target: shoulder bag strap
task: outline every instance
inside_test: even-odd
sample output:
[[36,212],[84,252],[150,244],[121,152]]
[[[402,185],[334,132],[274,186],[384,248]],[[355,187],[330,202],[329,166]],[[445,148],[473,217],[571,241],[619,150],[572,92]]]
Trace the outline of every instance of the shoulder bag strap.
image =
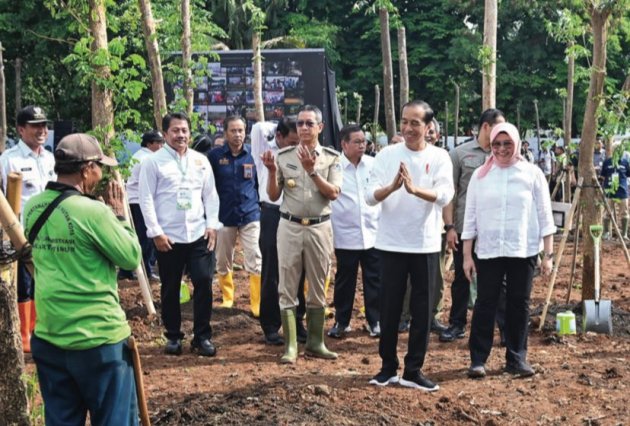
[[35,223],[31,229],[28,236],[28,240],[32,246],[39,233],[44,224],[52,213],[52,212],[62,201],[71,196],[82,194],[78,191],[68,190],[64,191],[51,202],[44,211],[37,219]]

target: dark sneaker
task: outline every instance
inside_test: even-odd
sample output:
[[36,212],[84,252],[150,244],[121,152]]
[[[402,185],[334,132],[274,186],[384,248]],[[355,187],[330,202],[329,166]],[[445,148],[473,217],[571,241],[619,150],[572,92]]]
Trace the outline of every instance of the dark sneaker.
[[181,339],[167,339],[167,343],[166,343],[164,351],[166,354],[173,355],[181,355],[182,351],[182,344]]
[[478,378],[482,378],[486,376],[486,372],[484,366],[481,364],[477,365],[471,365],[468,370],[467,374],[469,378],[473,378],[474,379]]
[[440,334],[444,332],[449,328],[443,324],[436,319],[434,318],[431,323],[430,330],[432,332],[438,334]]
[[410,372],[406,370],[400,380],[400,385],[407,387],[421,390],[429,392],[433,392],[439,390],[439,386],[428,379],[419,371]]
[[337,338],[341,338],[347,333],[351,331],[351,327],[349,325],[345,326],[340,325],[339,323],[335,323],[335,325],[328,331],[327,335],[330,337]]
[[272,333],[265,334],[265,338],[264,339],[266,344],[269,345],[274,345],[278,346],[284,344],[284,340],[282,336],[281,336],[276,332],[270,332]]
[[304,326],[302,320],[297,319],[296,324],[296,329],[297,341],[302,344],[306,343],[308,334],[307,331]]
[[381,333],[380,323],[378,321],[374,326],[370,326],[370,324],[366,324],[365,327],[366,331],[368,332],[370,337],[380,337]]
[[465,332],[463,328],[455,325],[451,325],[448,329],[441,333],[439,337],[439,341],[444,342],[451,342],[457,339],[461,339],[465,337]]
[[202,339],[200,340],[193,340],[191,344],[191,351],[196,352],[202,356],[212,357],[216,355],[216,349],[213,343],[208,339]]
[[535,373],[534,369],[530,365],[525,362],[515,365],[511,364],[507,364],[504,370],[507,373],[512,375],[517,378],[524,378],[533,376]]
[[394,384],[399,383],[399,376],[395,373],[390,373],[381,371],[369,381],[369,384],[382,387],[386,386],[390,384]]
[[400,333],[404,333],[409,331],[410,327],[410,321],[408,320],[401,320],[399,324],[398,331]]

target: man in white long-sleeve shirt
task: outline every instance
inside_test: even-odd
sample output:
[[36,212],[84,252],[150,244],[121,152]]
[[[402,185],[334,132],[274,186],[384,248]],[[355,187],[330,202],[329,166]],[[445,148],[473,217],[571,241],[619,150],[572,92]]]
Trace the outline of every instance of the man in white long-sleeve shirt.
[[188,148],[190,137],[190,121],[184,113],[172,113],[165,116],[162,123],[166,146],[144,160],[141,168],[139,184],[139,202],[146,224],[148,237],[153,239],[156,247],[161,283],[162,318],[166,331],[167,343],[165,349],[166,354],[179,355],[182,350],[181,314],[179,300],[180,285],[185,265],[190,274],[194,289],[194,316],[192,349],[204,356],[215,356],[216,350],[211,340],[212,332],[210,325],[211,307],[211,287],[214,265],[214,249],[217,229],[222,226],[218,219],[219,207],[219,198],[215,188],[213,172],[206,156]]
[[[440,387],[428,379],[421,372],[429,341],[429,332],[432,314],[432,303],[441,245],[441,225],[442,207],[449,203],[454,193],[452,174],[452,165],[447,152],[425,142],[426,127],[433,117],[433,111],[427,103],[422,101],[413,101],[403,106],[401,129],[406,142],[386,147],[377,156],[371,173],[366,195],[367,203],[373,205],[381,202],[381,214],[375,247],[380,251],[382,267],[381,280],[384,284],[381,293],[381,336],[379,344],[379,354],[382,360],[381,370],[369,383],[384,386],[393,383],[426,391],[436,391]],[[403,375],[400,380],[397,374],[399,365],[397,355],[398,326],[408,277],[411,283],[410,309],[412,318],[409,333],[409,340]]]

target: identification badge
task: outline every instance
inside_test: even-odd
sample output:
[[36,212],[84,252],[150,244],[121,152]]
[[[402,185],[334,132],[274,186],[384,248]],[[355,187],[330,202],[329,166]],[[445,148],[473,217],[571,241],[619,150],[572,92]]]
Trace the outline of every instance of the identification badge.
[[183,188],[178,189],[177,196],[177,210],[190,210],[192,206],[192,192],[190,188]]
[[253,176],[253,164],[244,164],[244,179],[251,179]]

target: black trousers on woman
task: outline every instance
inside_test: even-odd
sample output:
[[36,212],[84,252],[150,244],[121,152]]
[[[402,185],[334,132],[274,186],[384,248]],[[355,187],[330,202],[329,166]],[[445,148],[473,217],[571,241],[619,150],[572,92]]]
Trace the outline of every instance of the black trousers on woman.
[[503,257],[488,259],[477,259],[476,263],[478,292],[473,312],[469,345],[471,360],[473,365],[485,364],[492,348],[494,329],[494,323],[502,284],[505,276],[506,291],[505,326],[504,330],[506,343],[506,364],[516,366],[525,361],[526,363],[530,296],[536,261],[536,256],[526,258],[519,258]]

